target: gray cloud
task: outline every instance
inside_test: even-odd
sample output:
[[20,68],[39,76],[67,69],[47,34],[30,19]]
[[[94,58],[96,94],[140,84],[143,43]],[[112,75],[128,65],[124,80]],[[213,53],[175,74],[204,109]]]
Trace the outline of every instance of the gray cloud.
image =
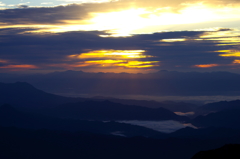
[[34,8],[22,7],[18,9],[10,9],[0,10],[0,18],[2,23],[13,24],[49,24],[60,23],[64,23],[63,20],[79,20],[87,18],[89,18],[88,12],[85,7],[84,7],[80,5],[76,5],[72,5],[64,6],[50,7]]

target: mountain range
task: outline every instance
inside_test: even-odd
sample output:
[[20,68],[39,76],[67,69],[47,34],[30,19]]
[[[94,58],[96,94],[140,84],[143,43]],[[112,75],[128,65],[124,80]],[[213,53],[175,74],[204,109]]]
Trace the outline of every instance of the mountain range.
[[129,105],[125,105],[120,103],[116,103],[109,101],[96,101],[88,99],[80,98],[65,97],[52,94],[39,90],[35,88],[31,85],[27,83],[21,82],[8,84],[0,83],[0,95],[1,97],[0,104],[6,103],[11,105],[16,108],[35,111],[52,116],[64,118],[69,118],[91,120],[173,120],[184,121],[188,120],[188,118],[176,115],[171,111],[161,107],[157,108],[148,108],[139,106]]
[[239,74],[227,72],[186,72],[168,71],[164,70],[154,73],[143,74],[139,73],[138,74],[128,73],[105,73],[101,72],[95,73],[67,70],[69,71],[46,73],[48,74],[28,74],[24,75],[1,73],[1,77],[0,82],[13,82],[22,81],[27,82],[42,90],[53,93],[69,95],[98,95],[102,96],[115,95],[133,95],[168,96],[194,96],[231,95],[240,96],[240,86],[239,82],[240,78]]
[[[203,110],[209,114],[201,115],[192,119],[177,115],[169,110],[159,107],[152,108],[134,105],[126,100],[116,103],[119,99],[114,102],[103,99],[94,99],[65,97],[52,94],[39,90],[27,83],[21,82],[15,83],[0,83],[0,136],[1,134],[0,146],[1,150],[0,157],[8,159],[28,159],[65,158],[90,158],[88,159],[101,158],[107,159],[114,158],[128,158],[140,158],[184,159],[199,156],[199,151],[205,151],[218,148],[226,144],[240,144],[240,135],[239,118],[240,114],[238,105],[239,101],[222,102],[212,103],[197,107],[193,110]],[[198,127],[197,129],[187,127],[168,134],[159,132],[151,129],[133,125],[115,122],[115,120],[175,120],[189,122]],[[229,149],[235,150],[235,148],[230,147]],[[132,100],[133,103],[140,102]],[[214,153],[215,156],[219,155]]]

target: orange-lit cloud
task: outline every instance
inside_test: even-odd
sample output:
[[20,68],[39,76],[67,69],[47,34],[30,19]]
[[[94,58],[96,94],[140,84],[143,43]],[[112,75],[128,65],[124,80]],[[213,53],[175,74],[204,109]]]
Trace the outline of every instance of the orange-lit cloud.
[[3,64],[1,65],[3,66],[0,65],[0,69],[4,69],[12,71],[25,70],[34,69],[38,68],[38,67],[34,65],[24,64],[15,64],[12,62],[8,60],[6,60],[0,59],[0,64]]
[[0,63],[7,63],[9,61],[5,60],[0,59]]
[[37,66],[33,65],[22,64],[20,65],[11,65],[1,66],[0,68],[11,69],[32,69],[39,68]]
[[233,64],[240,64],[240,60],[235,60],[234,59]]
[[201,64],[199,65],[194,65],[194,67],[201,68],[208,68],[220,66],[219,64]]
[[201,68],[208,68],[220,66],[235,66],[239,64],[240,64],[240,60],[234,60],[232,63],[228,64],[205,64],[195,65],[192,67]]

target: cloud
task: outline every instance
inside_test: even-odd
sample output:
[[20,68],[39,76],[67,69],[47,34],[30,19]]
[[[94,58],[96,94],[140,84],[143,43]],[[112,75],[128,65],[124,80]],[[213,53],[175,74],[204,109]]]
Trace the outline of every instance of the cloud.
[[88,14],[87,9],[80,5],[76,5],[71,5],[54,7],[50,7],[32,8],[28,8],[28,7],[24,5],[24,7],[20,7],[20,9],[10,9],[0,10],[0,18],[2,23],[5,23],[9,25],[12,24],[16,25],[19,24],[50,24],[61,23],[65,23],[64,20],[78,20],[85,19],[90,17]]
[[[83,69],[89,68],[98,70],[125,68],[136,68],[149,69],[147,66],[154,70],[159,70],[163,69],[172,70],[200,70],[207,67],[210,71],[224,69],[228,70],[239,65],[237,61],[233,62],[234,60],[238,60],[238,58],[227,53],[219,52],[219,50],[225,49],[230,50],[234,48],[234,45],[218,46],[222,43],[217,39],[214,40],[209,37],[208,38],[202,37],[210,34],[224,32],[225,31],[186,31],[164,32],[149,34],[144,34],[127,37],[102,37],[99,35],[109,35],[102,31],[80,31],[60,33],[41,33],[37,34],[33,33],[27,33],[28,29],[13,29],[1,29],[0,32],[1,37],[0,41],[1,51],[0,55],[2,60],[9,61],[8,65],[33,65],[41,69],[51,69],[55,70],[60,69]],[[128,56],[125,57],[126,52],[133,52],[132,59]],[[185,39],[179,41],[174,39]],[[227,56],[222,56],[223,53]],[[103,55],[103,51],[106,53]]]
[[14,69],[29,69],[38,68],[36,66],[32,65],[8,65],[4,66],[1,66],[0,68]]
[[210,5],[209,0],[202,3],[198,1],[184,1],[180,0],[170,1],[160,1],[152,0],[148,1],[138,0],[131,1],[127,0],[116,1],[101,3],[89,3],[71,4],[59,6],[45,7],[30,7],[23,4],[23,7],[14,9],[8,9],[0,10],[1,28],[19,27],[33,27],[38,29],[38,32],[53,32],[82,31],[86,30],[90,31],[97,30],[101,31],[106,30],[110,33],[120,36],[125,36],[136,33],[140,34],[157,32],[163,30],[180,30],[184,27],[184,30],[204,28],[209,26],[218,27],[222,26],[226,28],[231,27],[231,25],[236,24],[239,20],[239,11],[240,5]]
[[[132,9],[137,9],[141,8],[147,11],[141,16],[146,17],[153,15],[158,16],[162,14],[167,12],[169,13],[175,10],[179,11],[192,6],[195,6],[194,10],[200,9],[205,6],[199,2],[203,1],[194,0],[188,1],[190,0],[175,0],[171,1],[157,0],[147,0],[149,1],[141,0],[120,0],[118,1],[112,1],[104,3],[97,3],[69,4],[64,6],[40,7],[29,7],[25,4],[17,5],[22,9],[9,9],[1,10],[0,15],[1,20],[5,22],[9,22],[14,23],[13,20],[17,20],[18,23],[30,22],[30,23],[34,22],[49,23],[58,23],[64,20],[77,20],[88,19],[92,17],[92,13],[102,13],[117,12]],[[223,6],[219,5],[222,3],[239,3],[239,1],[233,1],[204,1],[204,4],[213,4],[217,7],[221,9],[228,8],[229,13],[233,7],[229,5]],[[199,10],[206,12],[208,10]],[[6,4],[0,3],[1,6]]]
[[234,60],[233,63],[236,64],[240,64],[240,60]]
[[194,67],[203,68],[207,68],[221,66],[218,64],[201,64],[199,65],[194,65]]
[[[211,26],[222,26],[222,20],[231,17],[237,22],[235,18],[239,18],[238,1],[221,1],[216,5],[217,1],[192,1],[176,0],[172,1],[142,0],[121,0],[109,2],[107,1],[100,3],[89,3],[73,4],[49,7],[35,7],[23,6],[19,8],[0,10],[0,36],[0,59],[8,62],[6,63],[1,63],[5,68],[9,67],[24,65],[34,66],[41,70],[64,70],[69,69],[78,70],[83,69],[96,72],[101,71],[106,72],[108,71],[129,72],[135,68],[135,72],[142,72],[139,70],[151,71],[155,71],[163,69],[169,70],[188,71],[217,71],[221,70],[237,72],[240,66],[238,60],[240,60],[239,53],[239,31],[235,28],[225,27],[211,28],[195,31],[161,31],[164,27],[168,28],[174,26],[179,30],[187,26],[191,22],[199,22],[197,25],[203,24],[208,26],[205,20],[220,20],[220,22],[211,24]],[[111,53],[107,55],[101,55],[100,51],[128,52],[142,49],[142,53],[132,58]],[[114,37],[113,33],[132,36],[118,37]],[[27,5],[32,3],[20,4]],[[232,3],[236,3],[233,7]],[[227,21],[223,21],[225,25]]]
[[7,5],[2,2],[0,2],[0,8],[1,6],[5,6]]
[[25,9],[29,7],[30,6],[26,5],[20,4],[22,5],[18,5],[18,9],[19,8]]

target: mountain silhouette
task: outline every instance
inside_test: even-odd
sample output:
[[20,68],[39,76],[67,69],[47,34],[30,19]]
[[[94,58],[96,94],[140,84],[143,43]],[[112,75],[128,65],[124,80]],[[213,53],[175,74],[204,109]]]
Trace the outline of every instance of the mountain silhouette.
[[63,118],[83,119],[86,120],[170,120],[185,121],[189,120],[187,117],[179,116],[172,112],[166,109],[162,108],[149,108],[131,105],[125,105],[118,103],[110,102],[112,101],[88,101],[73,103],[64,104],[58,107],[57,107],[50,109],[46,109],[44,113],[48,115]]
[[148,136],[148,137],[152,136],[160,137],[160,138],[165,136],[165,134],[163,133],[158,132],[154,130],[139,126],[131,125],[129,124],[119,123],[111,121],[107,122],[95,121],[73,120],[69,119],[60,119],[41,115],[34,113],[27,113],[17,110],[9,105],[4,105],[0,107],[0,125],[8,127],[11,126],[22,128],[35,129],[43,129],[58,130],[73,131],[71,132],[83,131],[104,134],[113,134],[125,136]]
[[159,108],[159,107],[167,109],[173,112],[188,112],[195,111],[195,110],[198,106],[194,104],[183,102],[182,102],[164,101],[160,102],[152,100],[143,100],[125,99],[109,98],[105,97],[97,96],[90,99],[97,101],[102,101],[107,100],[112,102],[119,103],[127,105],[134,105],[151,108]]
[[212,111],[220,111],[226,109],[240,109],[240,100],[235,100],[233,101],[223,101],[211,103],[206,104],[198,108],[199,110]]
[[23,82],[19,82],[15,83],[10,83],[8,84],[0,83],[0,105],[7,103],[19,109],[30,111],[36,111],[40,113],[46,114],[50,116],[66,118],[78,119],[91,120],[172,120],[185,121],[189,118],[179,116],[168,110],[163,108],[150,108],[142,107],[134,105],[126,105],[118,103],[107,101],[94,101],[90,99],[82,98],[78,98],[64,97],[48,93],[37,89],[31,85],[27,83]]
[[186,127],[171,133],[166,136],[171,137],[177,138],[194,139],[204,139],[202,140],[209,139],[213,139],[230,138],[228,137],[234,138],[238,138],[239,134],[240,134],[240,130],[239,129],[225,128],[221,128],[213,127],[203,128],[195,129],[190,127]]
[[208,139],[203,140],[194,138],[188,139],[175,138],[159,139],[140,137],[130,137],[132,138],[97,134],[96,133],[80,132],[72,132],[52,130],[43,129],[39,130],[34,130],[10,127],[0,127],[0,136],[2,137],[0,141],[0,147],[2,147],[0,155],[4,159],[51,159],[53,158],[64,159],[68,158],[73,159],[97,159],[95,158],[104,159],[130,159],[134,158],[141,159],[151,158],[152,159],[186,159],[190,158],[199,151],[215,149],[220,147],[228,143],[235,143],[240,144],[240,136],[232,138]]
[[[124,158],[129,159],[134,158],[143,159],[147,158],[176,159],[174,158],[183,159],[190,158],[200,151],[214,149],[226,144],[233,143],[240,144],[240,129],[218,128],[211,127],[206,129],[196,129],[188,128],[182,129],[170,134],[164,134],[143,127],[117,123],[112,121],[108,122],[96,121],[86,121],[74,119],[61,119],[42,115],[34,113],[29,113],[23,112],[7,104],[0,106],[0,134],[2,137],[0,141],[0,148],[4,151],[0,155],[1,158],[16,159],[44,159],[57,158],[61,159],[68,158],[74,159],[81,158],[96,159],[94,158],[107,159],[119,159]],[[152,109],[136,106],[125,105],[108,101],[85,101],[83,102],[71,103],[52,108],[44,109],[44,111],[51,110],[55,113],[60,113],[69,109],[71,113],[75,111],[80,107],[83,110],[89,111],[96,108],[92,113],[96,115],[105,113],[107,114],[112,112],[112,108],[116,108],[116,112],[122,113],[127,110],[132,118],[132,110],[142,112],[143,110],[147,113],[151,114],[153,110],[158,113],[157,109]],[[239,119],[234,119],[234,115],[226,112],[231,110],[224,110],[223,112],[233,117],[232,121]],[[115,136],[109,134],[126,136],[125,137]],[[234,113],[238,110],[232,110]],[[92,114],[89,112],[88,117]],[[116,118],[122,117],[118,115]],[[57,112],[58,109],[62,111]],[[127,114],[124,118],[127,118]]]
[[192,124],[199,127],[212,127],[210,126],[218,127],[235,128],[240,129],[240,109],[226,109],[228,110],[223,110],[215,113],[211,113],[205,116],[199,116],[192,120]]
[[240,152],[239,154],[240,148],[240,144],[227,144],[220,148],[212,150],[204,151],[199,152],[192,157],[191,159],[239,159],[240,157]]
[[7,82],[12,81],[14,82],[18,80],[28,82],[41,89],[48,92],[71,95],[85,94],[106,96],[111,95],[130,95],[165,96],[200,96],[225,95],[227,96],[232,95],[237,96],[240,94],[239,90],[240,86],[240,75],[235,73],[225,72],[186,72],[168,71],[164,70],[154,73],[143,74],[125,73],[103,73],[101,72],[95,73],[67,70],[69,71],[53,72],[45,74],[28,74],[19,76],[15,74],[7,75],[2,75],[1,82]]
[[64,97],[48,93],[45,92],[37,89],[31,85],[27,83],[23,82],[18,82],[14,83],[0,83],[0,105],[7,103],[14,106],[18,107],[31,108],[35,108],[52,107],[56,106],[60,104],[77,101],[81,101],[81,98],[74,98]]

